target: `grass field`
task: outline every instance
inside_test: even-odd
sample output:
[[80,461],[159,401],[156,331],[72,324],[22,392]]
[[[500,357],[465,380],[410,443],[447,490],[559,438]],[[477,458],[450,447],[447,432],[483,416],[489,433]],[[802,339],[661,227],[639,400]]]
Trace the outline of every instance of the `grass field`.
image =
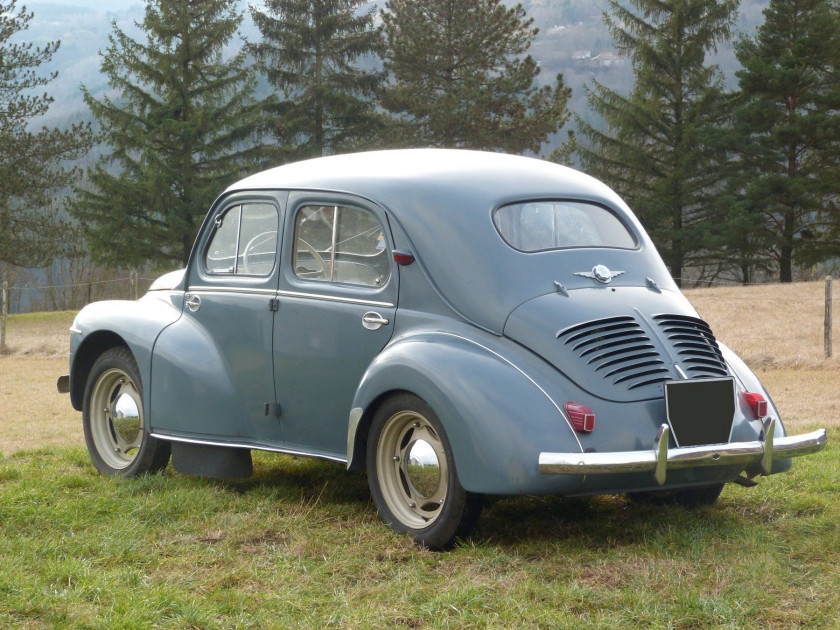
[[255,456],[256,476],[244,482],[216,482],[172,473],[125,481],[99,477],[84,450],[80,417],[55,390],[55,377],[66,372],[66,330],[73,318],[68,313],[13,316],[8,325],[9,352],[0,357],[0,627],[42,628],[427,627],[604,628],[840,628],[840,451],[836,444],[840,414],[840,361],[822,359],[822,283],[789,286],[707,289],[687,293],[723,341],[747,359],[763,379],[793,433],[827,426],[830,440],[826,451],[797,462],[792,472],[763,480],[756,489],[728,485],[717,505],[696,511],[632,504],[622,497],[564,500],[552,497],[499,499],[489,503],[472,538],[446,554],[419,550],[380,523],[369,500],[364,477],[323,462],[266,454]]

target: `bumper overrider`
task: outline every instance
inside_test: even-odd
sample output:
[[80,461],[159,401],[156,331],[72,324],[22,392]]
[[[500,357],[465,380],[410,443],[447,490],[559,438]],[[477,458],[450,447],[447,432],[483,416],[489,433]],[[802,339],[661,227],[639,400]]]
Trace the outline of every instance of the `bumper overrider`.
[[764,475],[770,475],[774,458],[785,459],[811,454],[823,449],[828,439],[824,428],[805,434],[774,438],[775,422],[768,417],[762,420],[763,429],[759,440],[752,441],[674,448],[667,448],[671,430],[668,424],[661,424],[653,445],[653,449],[645,451],[566,453],[541,452],[539,458],[539,472],[545,474],[563,474],[582,475],[651,472],[659,485],[664,485],[669,470],[715,466],[727,466],[740,465],[745,468],[758,469]]

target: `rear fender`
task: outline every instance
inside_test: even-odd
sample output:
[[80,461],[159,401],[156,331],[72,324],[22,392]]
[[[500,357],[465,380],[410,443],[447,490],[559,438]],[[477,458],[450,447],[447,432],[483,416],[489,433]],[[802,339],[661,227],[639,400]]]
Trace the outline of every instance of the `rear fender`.
[[364,468],[368,426],[380,401],[391,394],[406,390],[425,400],[437,413],[449,438],[461,483],[468,491],[480,493],[511,494],[549,492],[570,492],[579,486],[580,477],[570,476],[563,479],[548,479],[538,471],[539,454],[548,443],[563,451],[581,452],[580,444],[562,412],[548,394],[512,362],[488,347],[460,336],[430,332],[404,338],[392,344],[381,353],[366,372],[355,397],[348,436],[348,468]]

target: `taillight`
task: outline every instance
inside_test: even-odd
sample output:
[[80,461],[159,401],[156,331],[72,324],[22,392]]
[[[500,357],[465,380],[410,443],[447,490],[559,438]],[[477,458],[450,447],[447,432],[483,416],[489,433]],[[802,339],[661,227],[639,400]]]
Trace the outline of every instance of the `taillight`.
[[396,250],[393,253],[393,257],[396,263],[400,265],[407,265],[411,264],[414,260],[414,256],[411,252]]
[[751,409],[755,419],[760,419],[767,416],[767,402],[763,395],[759,393],[749,392],[745,392],[744,397]]
[[595,416],[588,406],[569,401],[565,403],[564,407],[575,430],[579,432],[590,432],[594,430]]

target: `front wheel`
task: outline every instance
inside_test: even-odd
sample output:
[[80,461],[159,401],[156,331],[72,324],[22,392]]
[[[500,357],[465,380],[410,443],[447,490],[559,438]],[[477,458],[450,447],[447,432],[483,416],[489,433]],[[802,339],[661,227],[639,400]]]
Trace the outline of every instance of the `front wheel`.
[[141,379],[134,356],[126,348],[116,347],[106,351],[94,362],[86,384],[83,406],[83,425],[86,443],[94,465],[104,475],[129,477],[157,471],[166,467],[170,454],[170,443],[152,437],[145,430]]
[[377,410],[371,425],[366,456],[368,481],[373,499],[381,518],[397,532],[408,534],[419,544],[434,550],[446,549],[458,538],[466,535],[476,523],[481,510],[482,496],[467,492],[460,484],[448,439],[442,425],[433,410],[422,399],[410,394],[400,394],[389,399]]

